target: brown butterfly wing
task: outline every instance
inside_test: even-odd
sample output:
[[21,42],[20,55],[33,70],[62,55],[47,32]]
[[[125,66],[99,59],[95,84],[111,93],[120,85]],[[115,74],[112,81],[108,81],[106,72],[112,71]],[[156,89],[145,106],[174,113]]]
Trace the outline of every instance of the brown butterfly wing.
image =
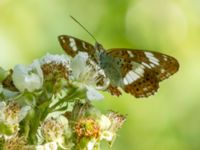
[[115,57],[120,58],[121,62],[120,69],[122,76],[122,85],[121,87],[124,91],[133,95],[136,97],[147,97],[154,94],[157,90],[159,87],[159,81],[161,81],[167,78],[176,72],[178,71],[179,65],[176,59],[170,56],[161,53],[149,51],[140,50],[126,49],[110,49],[107,53],[112,56]]
[[88,54],[89,58],[87,61],[87,63],[91,68],[92,66],[93,71],[98,73],[98,77],[99,83],[98,81],[97,86],[101,87],[105,86],[105,85],[107,81],[105,75],[100,71],[101,69],[97,63],[97,61],[94,55],[95,55],[95,47],[89,43],[74,37],[66,35],[62,35],[58,36],[58,38],[59,41],[61,46],[66,53],[71,56],[74,57],[80,52],[86,52]]
[[89,43],[74,37],[66,35],[62,35],[58,36],[58,38],[59,41],[61,46],[65,52],[69,55],[73,57],[76,56],[77,53],[81,51],[83,52],[87,52],[90,57],[93,57],[95,52],[95,49],[93,45]]

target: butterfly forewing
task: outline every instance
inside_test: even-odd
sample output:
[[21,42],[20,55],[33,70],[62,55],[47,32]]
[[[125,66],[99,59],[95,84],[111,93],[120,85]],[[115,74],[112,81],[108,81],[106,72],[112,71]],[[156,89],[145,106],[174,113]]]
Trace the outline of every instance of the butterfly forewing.
[[91,57],[94,55],[95,51],[95,49],[93,45],[89,43],[74,37],[66,35],[60,35],[58,38],[58,39],[60,43],[60,44],[64,50],[67,54],[73,57],[81,51],[83,52],[87,52]]
[[60,35],[59,37],[58,35],[58,39],[60,43],[60,44],[65,52],[69,55],[73,57],[77,55],[80,52],[85,52],[87,53],[89,57],[87,61],[87,63],[93,70],[98,72],[100,81],[99,81],[97,86],[101,86],[101,85],[105,84],[104,81],[105,80],[104,77],[105,75],[101,72],[99,71],[101,70],[97,63],[97,61],[94,55],[95,55],[95,47],[91,44],[87,42],[71,36],[65,35]]
[[133,95],[136,97],[147,97],[155,93],[159,87],[159,81],[163,80],[167,78],[178,70],[179,66],[178,62],[172,57],[161,53],[149,51],[140,50],[126,49],[110,49],[107,54],[120,59],[120,70],[122,77],[122,85],[121,87],[124,91]]
[[131,71],[132,67],[137,66],[137,64],[142,68],[147,68],[151,71],[154,71],[156,74],[159,80],[160,81],[161,81],[173,74],[177,72],[179,68],[179,65],[176,59],[168,55],[157,52],[143,50],[127,49],[122,49],[124,48],[118,49],[110,49],[108,50],[108,54],[113,56],[114,57],[120,57],[118,58],[122,59],[122,64],[121,71],[123,76],[127,74],[130,69]]

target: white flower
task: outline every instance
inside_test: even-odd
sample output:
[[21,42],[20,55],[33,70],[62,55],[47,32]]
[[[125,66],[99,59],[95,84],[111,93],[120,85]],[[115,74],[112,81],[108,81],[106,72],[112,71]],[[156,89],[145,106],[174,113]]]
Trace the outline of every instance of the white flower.
[[6,97],[4,98],[9,98],[17,96],[19,93],[19,92],[8,90],[10,89],[3,88],[3,86],[4,85],[0,84],[0,94],[2,94]]
[[5,120],[5,116],[4,112],[6,105],[6,103],[4,102],[0,102],[0,122],[3,122]]
[[41,58],[40,61],[41,66],[44,76],[44,81],[52,81],[53,83],[59,81],[61,80],[59,79],[64,79],[68,80],[71,73],[71,71],[70,64],[71,60],[68,56],[64,55],[54,55],[48,54]]
[[61,139],[63,134],[64,128],[63,130],[63,125],[59,124],[56,120],[51,119],[47,119],[49,120],[44,121],[41,127],[42,129],[42,133],[45,139],[45,141],[56,141],[60,139],[60,137]]
[[100,128],[101,126],[101,131],[100,138],[101,140],[105,139],[107,141],[112,141],[114,135],[113,132],[110,132],[109,129],[111,125],[111,121],[110,120],[107,116],[103,115],[102,114],[99,122]]
[[7,106],[5,102],[0,102],[0,122],[3,122],[7,124],[12,125],[17,124],[26,117],[27,114],[30,109],[30,106],[25,106],[20,108],[20,107],[17,103],[13,102],[10,102]]
[[[38,130],[38,136],[40,143],[48,142],[46,144],[38,146],[37,148],[38,150],[43,148],[45,150],[55,150],[53,149],[58,147],[59,147],[63,149],[70,149],[67,147],[71,147],[74,145],[70,142],[66,144],[65,138],[69,138],[71,135],[71,133],[69,131],[69,127],[67,118],[59,114],[53,113],[54,114],[50,114],[46,119],[41,125],[41,126]],[[51,146],[51,149],[50,147],[48,146]],[[50,149],[47,149],[48,148]]]
[[47,53],[41,60],[40,58],[40,63],[41,65],[46,64],[53,63],[58,64],[62,64],[64,66],[69,66],[70,62],[70,58],[66,55],[54,55]]
[[93,139],[90,140],[87,145],[87,150],[93,150],[94,147],[97,141],[94,137]]
[[3,149],[6,150],[25,150],[26,148],[25,149],[26,145],[27,141],[26,142],[25,136],[20,136],[16,134],[16,135],[11,136],[8,138],[7,136],[5,139],[5,143],[3,145]]
[[56,142],[50,142],[43,145],[40,145],[36,146],[36,150],[57,150],[58,148],[58,146]]
[[62,112],[52,112],[54,113],[50,113],[47,117],[46,120],[48,120],[52,118],[56,118],[56,120],[57,124],[61,124],[63,128],[61,132],[65,134],[64,135],[67,137],[70,137],[71,135],[71,131],[69,125],[68,119],[62,115],[64,113]]
[[19,129],[19,122],[23,119],[24,119],[28,112],[30,108],[29,106],[20,107],[20,105],[15,102],[11,102],[7,104],[4,102],[0,102],[0,122],[1,126],[0,130],[0,137],[3,136],[7,139],[11,138],[16,135]]
[[56,141],[52,141],[54,142],[49,142],[45,144],[41,145],[37,145],[36,148],[36,150],[59,150],[57,149],[61,150],[59,149],[66,150],[71,150],[74,145],[74,144],[69,142],[69,143],[63,145],[65,146],[61,145],[64,143],[59,143]]
[[101,140],[104,139],[107,141],[112,141],[114,136],[114,133],[106,130],[102,132],[100,138]]
[[93,68],[93,66],[87,64],[88,58],[88,54],[84,52],[79,52],[74,58],[71,63],[72,75],[72,80],[75,80],[73,81],[78,83],[80,87],[84,87],[87,89],[87,93],[86,93],[88,100],[98,100],[103,99],[103,95],[98,92],[94,87],[96,86],[96,84],[99,80],[99,75],[98,71]]
[[111,111],[107,116],[111,122],[111,125],[109,129],[111,132],[117,132],[121,127],[126,120],[126,116],[120,114],[116,112]]
[[99,124],[101,128],[101,130],[108,130],[111,125],[111,123],[110,119],[106,116],[105,115],[101,115],[101,117],[99,123]]
[[43,74],[41,69],[40,66],[39,62],[36,59],[30,66],[20,65],[16,65],[14,68],[12,77],[13,79],[14,84],[17,88],[19,90],[22,92],[27,89],[27,90],[31,92],[42,87],[43,83]]
[[79,78],[81,75],[82,74],[85,72],[86,66],[86,62],[88,58],[88,54],[83,52],[79,52],[73,59],[70,66],[71,66],[72,70],[72,74],[75,79],[78,80],[79,80]]
[[90,100],[100,100],[104,98],[105,97],[92,87],[90,86],[86,86],[87,90],[87,91],[86,95],[87,93],[87,98]]
[[99,122],[99,124],[101,128],[100,138],[101,140],[104,139],[107,141],[112,142],[115,140],[118,129],[120,128],[126,119],[125,116],[119,114],[115,112],[109,112],[107,116],[103,115],[102,114]]

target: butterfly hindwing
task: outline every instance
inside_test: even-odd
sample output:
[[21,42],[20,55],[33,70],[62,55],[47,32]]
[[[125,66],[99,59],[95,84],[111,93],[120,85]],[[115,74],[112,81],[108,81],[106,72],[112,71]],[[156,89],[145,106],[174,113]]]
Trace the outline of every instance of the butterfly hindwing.
[[122,75],[122,83],[121,87],[124,91],[133,95],[136,97],[147,97],[154,94],[157,90],[159,87],[159,81],[163,80],[173,74],[178,70],[179,66],[177,60],[172,57],[161,53],[149,51],[140,50],[124,49],[111,49],[108,51],[108,55],[110,55],[121,60],[120,71]]
[[154,94],[158,89],[159,87],[159,82],[156,76],[155,72],[151,71],[145,71],[142,77],[141,75],[139,79],[138,77],[138,79],[134,81],[129,84],[125,85],[122,87],[124,91],[133,95],[137,98],[143,97],[147,97]]

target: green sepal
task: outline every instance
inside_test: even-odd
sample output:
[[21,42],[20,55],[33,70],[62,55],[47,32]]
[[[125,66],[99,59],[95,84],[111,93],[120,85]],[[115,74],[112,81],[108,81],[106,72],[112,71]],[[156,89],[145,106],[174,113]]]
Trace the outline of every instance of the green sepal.
[[11,135],[15,132],[15,126],[8,125],[3,122],[1,122],[0,125],[0,134]]
[[5,70],[1,67],[0,68],[0,82],[1,82],[8,76],[9,72]]

